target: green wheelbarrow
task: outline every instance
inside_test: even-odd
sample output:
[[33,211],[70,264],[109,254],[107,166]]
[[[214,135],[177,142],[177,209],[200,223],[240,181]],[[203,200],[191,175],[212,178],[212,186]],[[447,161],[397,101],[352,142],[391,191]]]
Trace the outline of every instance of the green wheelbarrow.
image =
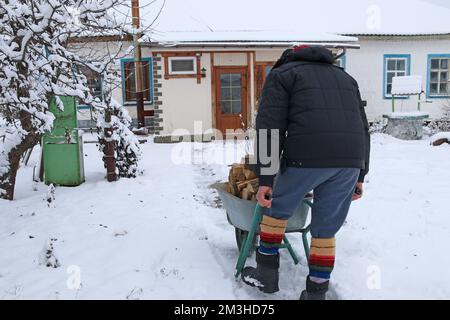
[[[236,267],[235,277],[238,277],[245,265],[246,259],[257,246],[257,236],[260,232],[259,227],[262,217],[262,207],[256,201],[244,200],[237,197],[231,194],[227,191],[227,183],[216,183],[210,187],[216,189],[226,211],[228,221],[235,229],[235,234],[237,246],[240,252]],[[307,196],[303,200],[292,217],[288,220],[288,224],[286,229],[286,233],[291,233],[298,232],[302,234],[302,241],[306,257],[309,257],[309,245],[307,235],[309,231],[309,225],[305,227],[309,210],[312,206],[312,197]],[[298,256],[285,235],[281,247],[288,250],[295,264],[299,263]]]

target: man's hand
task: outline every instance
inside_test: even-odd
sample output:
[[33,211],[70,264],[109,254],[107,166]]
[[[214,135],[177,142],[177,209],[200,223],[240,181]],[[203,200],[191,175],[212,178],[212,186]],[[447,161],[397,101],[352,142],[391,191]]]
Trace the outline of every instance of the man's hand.
[[263,207],[265,207],[270,208],[272,203],[272,188],[267,186],[260,186],[257,193],[256,198],[259,204]]
[[352,201],[353,201],[357,200],[361,198],[363,194],[363,184],[362,182],[358,182],[356,185],[354,192],[352,196]]

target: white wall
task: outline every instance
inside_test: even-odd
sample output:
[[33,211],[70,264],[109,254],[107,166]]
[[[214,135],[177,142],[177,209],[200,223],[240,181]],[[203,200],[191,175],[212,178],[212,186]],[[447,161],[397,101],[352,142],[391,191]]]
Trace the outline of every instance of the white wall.
[[[201,78],[201,84],[198,84],[196,78],[171,78],[166,80],[163,76],[161,81],[162,85],[162,98],[161,96],[163,114],[162,114],[164,130],[160,134],[172,134],[175,129],[185,129],[194,134],[194,121],[202,121],[204,130],[212,127],[211,81],[210,53],[203,53],[201,57],[201,68],[207,68],[206,77]],[[164,71],[164,58],[162,64]]]
[[[443,39],[420,38],[416,37],[403,40],[396,38],[393,40],[360,37],[361,50],[348,50],[346,56],[346,71],[354,77],[358,81],[363,99],[367,101],[368,105],[366,109],[369,120],[373,120],[381,117],[383,113],[390,113],[392,108],[392,103],[391,99],[384,99],[383,90],[384,54],[411,54],[411,75],[421,75],[423,80],[423,88],[426,92],[427,82],[427,74],[428,54],[450,54],[450,37]],[[433,104],[422,104],[421,110],[429,113],[432,118],[440,117],[441,112],[441,108],[446,99],[430,99]],[[396,111],[417,111],[417,98],[414,96],[407,99],[400,99],[396,100]],[[422,95],[422,100],[425,100],[425,95]]]

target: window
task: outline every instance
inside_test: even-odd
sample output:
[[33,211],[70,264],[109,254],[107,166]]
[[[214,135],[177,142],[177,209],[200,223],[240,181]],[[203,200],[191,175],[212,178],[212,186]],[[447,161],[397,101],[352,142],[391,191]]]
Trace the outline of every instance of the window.
[[221,102],[220,100],[221,109],[222,113],[229,114],[238,114],[242,112],[241,94],[242,92],[242,75],[239,73],[222,73],[220,76],[220,94]]
[[428,97],[448,97],[450,94],[449,80],[450,66],[450,55],[441,55],[443,56],[430,55],[428,65],[429,69],[428,80]]
[[[90,92],[94,98],[98,99],[101,101],[103,100],[102,89],[102,75],[85,66],[80,66],[79,70],[87,79],[87,87],[89,88]],[[80,99],[79,103],[79,107],[83,108],[86,107],[86,103]]]
[[173,75],[190,74],[195,74],[197,73],[196,62],[196,57],[169,57],[168,64],[169,62],[169,74]]
[[384,98],[391,98],[392,84],[392,80],[394,77],[409,76],[410,74],[410,55],[385,55],[384,60]]
[[[135,69],[135,64],[133,59],[122,59],[122,79],[123,97],[125,103],[136,102],[136,92]],[[143,71],[144,99],[145,102],[152,102],[153,95],[152,92],[152,58],[144,58],[142,62]]]

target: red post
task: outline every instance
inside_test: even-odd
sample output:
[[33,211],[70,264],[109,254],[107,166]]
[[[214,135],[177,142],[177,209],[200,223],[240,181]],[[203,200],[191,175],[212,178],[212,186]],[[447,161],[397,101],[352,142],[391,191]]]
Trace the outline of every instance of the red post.
[[109,110],[105,110],[105,120],[104,137],[105,141],[104,154],[104,161],[106,166],[107,172],[107,181],[112,182],[117,181],[116,167],[115,162],[115,156],[114,158],[115,148],[114,143],[112,139],[113,129],[111,123],[111,114]]

